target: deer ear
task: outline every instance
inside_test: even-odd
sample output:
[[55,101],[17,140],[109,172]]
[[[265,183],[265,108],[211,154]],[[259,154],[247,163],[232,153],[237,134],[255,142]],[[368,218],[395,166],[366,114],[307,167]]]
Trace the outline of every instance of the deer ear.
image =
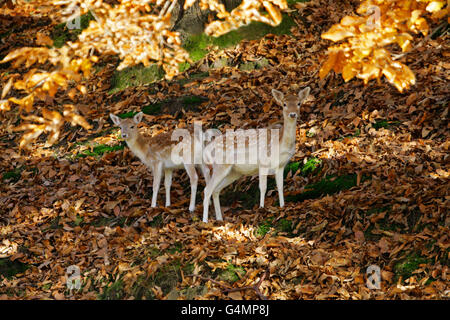
[[121,122],[120,118],[117,116],[113,114],[110,114],[110,117],[114,124],[117,124],[115,125],[120,126]]
[[310,87],[307,87],[303,89],[304,90],[299,91],[298,95],[301,102],[303,102],[309,95],[310,91]]
[[133,121],[137,124],[139,124],[142,120],[143,116],[143,112],[141,112],[137,113],[133,118]]
[[284,97],[283,93],[275,89],[272,89],[272,94],[275,100],[279,105],[283,106],[283,101]]

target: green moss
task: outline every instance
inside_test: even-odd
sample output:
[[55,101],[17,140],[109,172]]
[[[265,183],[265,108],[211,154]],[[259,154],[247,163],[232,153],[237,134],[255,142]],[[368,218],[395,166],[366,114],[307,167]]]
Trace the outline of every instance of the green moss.
[[250,71],[254,70],[258,68],[257,64],[254,62],[246,62],[248,63],[241,64],[239,67],[240,70],[245,71]]
[[103,288],[103,292],[98,295],[98,299],[103,300],[120,300],[124,298],[124,294],[123,283],[122,279],[118,279],[118,280]]
[[273,217],[265,219],[261,224],[259,224],[256,230],[256,235],[262,237],[266,235],[269,231],[273,230],[273,235],[275,236],[280,233],[284,233],[288,236],[292,236],[293,226],[293,225],[292,221],[285,219],[281,219],[274,222],[274,218]]
[[141,276],[134,284],[131,289],[131,294],[137,299],[156,299],[152,290],[153,287],[158,286],[165,295],[174,290],[175,290],[178,284],[181,279],[181,269],[186,274],[191,274],[194,268],[194,265],[189,263],[184,266],[182,266],[179,260],[175,260],[162,267],[153,275],[149,277],[145,276]]
[[[333,175],[327,176],[318,182],[316,183],[305,186],[305,191],[297,195],[287,196],[285,201],[299,202],[308,199],[313,199],[321,197],[324,195],[329,195],[345,190],[347,190],[357,185],[357,174],[349,174],[351,175],[337,176]],[[367,181],[371,177],[365,176],[361,177],[361,182]]]
[[361,132],[359,128],[357,128],[354,132],[353,134],[349,134],[344,136],[342,136],[336,140],[341,141],[342,141],[346,138],[354,138],[360,136]]
[[164,71],[159,67],[155,63],[147,67],[139,65],[123,69],[119,71],[117,69],[114,73],[111,79],[111,88],[109,92],[111,94],[122,90],[128,87],[131,87],[145,85],[161,79],[164,75]]
[[205,295],[208,291],[208,289],[206,286],[202,285],[198,285],[194,287],[189,287],[182,289],[179,291],[186,299],[187,300],[192,300],[196,297]]
[[8,258],[0,258],[0,275],[4,276],[5,277],[10,278],[16,275],[17,274],[25,272],[29,267],[28,265],[21,262],[17,260],[12,261]]
[[142,111],[144,114],[153,115],[157,114],[161,112],[162,103],[157,103],[149,105],[143,107],[142,110]]
[[80,17],[80,29],[70,29],[67,27],[68,23],[63,23],[56,25],[52,32],[51,37],[52,38],[54,47],[60,48],[68,41],[75,41],[84,29],[85,29],[89,26],[89,22],[94,19],[93,15],[89,12]]
[[187,110],[195,110],[195,107],[208,100],[206,98],[199,96],[185,96],[179,98],[166,100],[156,103],[145,106],[141,109],[143,113],[150,115],[166,114],[170,114],[174,115],[182,109]]
[[292,172],[292,174],[295,174],[300,168],[302,176],[306,176],[310,174],[315,173],[317,174],[321,170],[318,170],[323,162],[321,160],[314,157],[310,157],[302,166],[300,162],[291,162],[287,164],[284,170],[284,178],[285,176],[285,179],[289,172]]
[[20,179],[21,175],[21,171],[22,172],[24,168],[22,167],[18,167],[11,171],[5,172],[3,173],[2,178],[4,181],[9,180],[9,182],[15,183],[16,182]]
[[[244,209],[250,209],[259,203],[259,196],[260,192],[258,183],[253,183],[246,192],[236,192],[228,188],[224,190],[221,200],[223,201],[224,205],[231,205],[234,201],[239,201]],[[313,197],[316,198],[328,192],[334,193],[338,191],[333,190],[333,186],[336,188],[342,187],[344,190],[356,185],[356,176],[355,174],[354,185],[347,187],[345,185],[348,181],[344,178],[340,177],[334,182],[332,181],[328,183],[324,182],[305,187],[306,188],[310,187],[314,189],[304,195],[290,196],[286,198],[286,201],[294,201],[295,197],[304,196],[308,199]],[[304,176],[312,173],[316,174],[320,172],[321,160],[314,157],[312,157],[303,165],[299,162],[291,162],[284,168],[284,177],[286,177],[290,171],[294,173],[300,170]],[[272,190],[276,188],[276,184],[273,176],[269,176],[267,180],[267,191]],[[334,177],[329,176],[328,180],[334,179]],[[274,204],[278,205],[278,199]],[[323,194],[322,189],[326,189],[325,190]],[[328,186],[327,184],[331,184],[332,186]]]
[[187,62],[182,62],[184,63],[180,63],[179,66],[179,72],[181,73],[185,71],[191,67],[191,65]]
[[138,112],[129,112],[125,113],[119,114],[117,116],[122,119],[129,118],[131,118],[135,116]]
[[183,86],[183,85],[187,85],[186,84],[196,80],[205,78],[209,76],[209,72],[201,72],[197,73],[189,74],[188,78],[184,78],[182,79],[176,80],[177,83]]
[[233,283],[237,281],[243,276],[246,274],[245,270],[243,267],[232,265],[234,264],[229,263],[226,269],[221,271],[218,277],[219,280],[224,281],[229,283]]
[[162,215],[156,215],[158,216],[154,216],[152,220],[149,223],[150,226],[153,227],[161,227],[163,224],[163,220]]
[[268,218],[261,223],[256,230],[256,235],[259,236],[263,237],[264,236],[271,230],[273,223],[273,218]]
[[190,55],[190,57],[194,62],[199,60],[205,56],[208,51],[208,47],[212,47],[216,46],[221,49],[234,46],[243,40],[251,40],[258,39],[269,33],[278,35],[285,34],[289,34],[291,29],[295,24],[294,20],[286,14],[284,14],[283,19],[279,26],[274,27],[260,22],[253,22],[236,30],[234,30],[216,38],[205,34],[193,35],[188,37],[183,46]]
[[381,120],[377,120],[373,125],[372,123],[372,127],[378,130],[379,129],[381,128],[390,129],[393,127],[400,125],[402,123],[399,121],[395,121]]
[[110,146],[109,145],[101,144],[94,147],[93,147],[92,151],[90,150],[85,150],[75,156],[75,158],[82,158],[90,156],[96,157],[100,157],[104,155],[106,153],[112,152],[120,150],[123,150],[125,146],[124,142],[120,143],[122,144]]
[[200,104],[206,100],[202,97],[196,96],[185,96],[187,97],[183,97],[182,102],[186,105],[196,105]]
[[400,276],[404,280],[412,276],[413,272],[418,269],[421,264],[427,264],[432,263],[432,260],[419,255],[417,253],[413,253],[409,255],[406,258],[399,262],[394,266],[394,270],[395,276],[397,280],[398,280]]
[[182,243],[178,242],[173,245],[173,246],[168,249],[168,252],[171,254],[177,253],[178,251],[178,253],[182,252]]
[[294,5],[296,3],[303,2],[307,2],[311,0],[287,0],[288,6]]
[[184,274],[187,275],[193,274],[195,268],[195,264],[193,263],[189,263],[184,266],[183,267],[182,269]]
[[291,162],[287,164],[284,170],[284,176],[286,179],[287,174],[290,172],[294,173],[293,174],[297,172],[300,166],[300,162]]
[[23,165],[15,168],[13,170],[4,172],[2,175],[2,179],[4,182],[15,183],[20,180],[22,176],[22,172],[26,170],[32,173],[31,177],[33,177],[38,174],[38,169],[35,167],[31,167]]
[[280,232],[288,234],[288,235],[292,233],[293,229],[293,225],[292,221],[285,219],[280,219],[277,223],[276,228],[278,232]]
[[302,175],[305,176],[309,174],[313,173],[321,166],[322,162],[321,160],[314,157],[309,158],[307,161],[303,166],[301,170]]

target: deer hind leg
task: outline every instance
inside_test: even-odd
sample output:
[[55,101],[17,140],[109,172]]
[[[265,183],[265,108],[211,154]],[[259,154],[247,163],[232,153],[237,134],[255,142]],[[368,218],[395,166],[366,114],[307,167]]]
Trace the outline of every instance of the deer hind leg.
[[170,198],[170,191],[172,182],[172,178],[173,170],[169,169],[165,169],[164,172],[165,177],[164,178],[164,183],[166,195],[166,207],[169,207],[171,203]]
[[163,169],[162,167],[162,163],[158,163],[153,166],[153,191],[151,207],[156,207],[157,199],[157,197],[161,181],[162,173]]
[[190,179],[191,189],[191,196],[190,200],[189,211],[193,212],[195,208],[195,204],[196,196],[198,181],[198,176],[195,167],[195,165],[191,164],[185,164],[185,168],[188,175]]
[[210,169],[207,164],[202,164],[201,163],[200,168],[205,179],[205,180],[206,185],[209,181],[211,177],[210,176]]
[[219,197],[222,190],[235,181],[239,178],[241,177],[241,175],[237,173],[232,172],[224,178],[216,188],[212,194],[214,206],[216,214],[216,219],[220,221],[224,220],[222,218],[220,202]]
[[[229,165],[218,165],[213,167],[213,172],[211,177],[205,188],[204,193],[203,210],[203,222],[208,222],[208,213],[211,196],[218,186],[225,178],[230,172],[233,166]],[[220,221],[222,220],[222,216],[220,210],[220,205],[215,208],[216,212],[216,219]]]
[[284,175],[283,177],[284,169],[285,168],[278,168],[275,174],[276,183],[279,196],[279,199],[280,207],[284,207],[284,202],[283,185]]

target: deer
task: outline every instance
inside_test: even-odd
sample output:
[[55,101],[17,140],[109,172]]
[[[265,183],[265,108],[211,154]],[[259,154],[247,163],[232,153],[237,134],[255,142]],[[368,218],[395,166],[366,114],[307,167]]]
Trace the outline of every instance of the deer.
[[[269,142],[262,142],[267,144],[267,149],[272,150],[276,150],[273,155],[275,160],[269,163],[266,161],[262,161],[261,157],[252,163],[236,161],[236,157],[244,156],[244,159],[249,159],[253,154],[259,139],[250,139],[246,140],[249,134],[242,130],[237,130],[230,134],[218,136],[205,147],[203,157],[205,163],[211,166],[212,173],[208,181],[204,190],[203,213],[203,222],[208,223],[208,214],[210,201],[212,196],[217,221],[223,221],[219,199],[220,193],[224,188],[243,176],[252,176],[258,174],[259,178],[260,200],[260,207],[264,207],[264,202],[267,185],[267,175],[275,175],[276,184],[279,197],[279,206],[284,208],[283,179],[284,168],[295,153],[296,137],[296,127],[302,103],[309,95],[311,88],[307,87],[297,93],[298,95],[286,95],[276,89],[272,89],[272,94],[276,103],[282,107],[283,115],[283,124],[281,128],[281,134],[276,135],[271,132],[271,138]],[[224,155],[231,155],[232,161],[217,161],[219,154]],[[234,151],[237,146],[238,152]],[[223,143],[228,141],[232,143]]]
[[[174,148],[180,147],[180,144],[185,144],[185,147],[193,152],[193,144],[191,139],[183,139],[181,142],[173,139],[172,133],[162,133],[150,138],[143,136],[138,129],[138,124],[142,121],[143,113],[139,111],[132,119],[128,118],[123,119],[113,114],[109,115],[114,124],[120,127],[122,137],[133,154],[140,159],[140,161],[146,165],[153,175],[153,191],[151,205],[152,209],[157,206],[157,197],[161,182],[162,175],[164,171],[164,182],[166,197],[165,207],[169,207],[171,202],[170,199],[170,190],[172,182],[173,170],[184,168],[189,176],[191,188],[191,193],[189,211],[193,212],[195,208],[195,204],[198,181],[196,166],[193,161],[183,161],[184,158],[174,159]],[[206,180],[209,180],[209,170],[207,166],[199,165]],[[203,143],[196,135],[197,142]]]

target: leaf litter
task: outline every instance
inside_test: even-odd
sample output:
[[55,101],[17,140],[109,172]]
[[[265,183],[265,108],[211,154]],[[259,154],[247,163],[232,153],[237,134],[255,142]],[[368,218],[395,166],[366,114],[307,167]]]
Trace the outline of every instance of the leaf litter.
[[[113,94],[108,93],[116,57],[103,57],[104,66],[93,79],[82,80],[88,94],[74,96],[73,104],[92,125],[91,131],[65,125],[59,143],[51,148],[45,147],[45,139],[39,139],[31,151],[17,151],[18,134],[10,129],[20,121],[14,109],[1,114],[0,137],[2,182],[0,186],[0,256],[3,270],[8,263],[18,262],[26,266],[15,272],[2,272],[0,276],[0,298],[6,299],[259,299],[441,299],[449,297],[449,196],[448,57],[448,34],[427,42],[405,58],[416,77],[416,86],[401,94],[385,82],[372,82],[365,86],[359,81],[345,82],[332,72],[321,81],[317,75],[328,45],[319,35],[351,9],[351,3],[338,10],[330,10],[330,1],[316,1],[301,8],[301,16],[293,15],[297,23],[290,35],[268,35],[259,40],[243,41],[237,48],[210,52],[204,59],[173,81],[163,80],[147,86],[131,87]],[[194,215],[188,212],[189,183],[185,173],[176,173],[172,188],[177,200],[168,208],[150,208],[152,178],[147,169],[126,148],[114,149],[97,156],[72,157],[99,143],[111,146],[121,145],[116,130],[108,119],[108,113],[138,112],[143,106],[197,95],[207,99],[193,110],[181,108],[179,115],[165,113],[145,116],[144,132],[150,135],[202,121],[204,128],[230,129],[263,127],[278,123],[282,114],[270,96],[270,88],[294,92],[308,85],[312,91],[302,110],[297,132],[297,151],[292,162],[313,158],[320,160],[320,170],[301,175],[302,166],[285,178],[285,197],[294,196],[307,191],[306,187],[331,176],[338,177],[356,174],[357,184],[338,192],[287,202],[285,208],[278,208],[278,193],[269,189],[265,208],[247,208],[240,199],[224,200],[224,224],[213,221],[204,225],[200,220],[202,208],[199,200]],[[208,76],[194,77],[200,67],[224,56],[238,64],[263,58],[269,62],[265,68],[246,71],[229,66],[209,70]],[[82,284],[81,290],[69,290],[66,285],[68,266],[80,267]],[[372,264],[381,268],[381,289],[368,289],[366,270]],[[235,193],[248,192],[256,180],[248,177],[228,188]],[[62,112],[66,96],[57,93],[51,107]],[[289,220],[289,232],[274,232],[276,223]],[[29,29],[8,36],[26,43]],[[268,232],[258,232],[258,227],[264,224]],[[158,203],[163,205],[163,192],[159,192]],[[222,276],[231,270],[234,277]],[[258,191],[248,197],[259,197]]]

